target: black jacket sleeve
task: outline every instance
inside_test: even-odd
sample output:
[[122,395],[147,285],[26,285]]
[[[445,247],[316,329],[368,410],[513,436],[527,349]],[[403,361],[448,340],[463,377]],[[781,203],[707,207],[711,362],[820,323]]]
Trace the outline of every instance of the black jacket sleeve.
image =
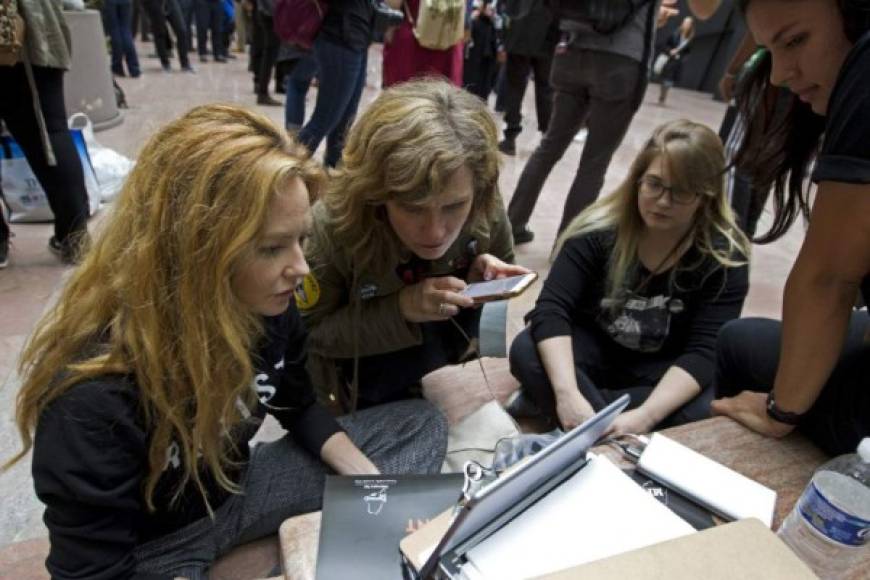
[[136,530],[139,516],[144,512],[141,485],[147,469],[147,436],[136,421],[137,403],[134,390],[119,377],[78,384],[47,407],[39,420],[34,443],[32,469],[37,496],[46,506],[44,520],[49,532],[50,550],[45,566],[54,579],[75,579],[160,578],[135,574],[132,551],[138,542]]
[[274,398],[270,400],[267,409],[280,423],[289,432],[312,454],[319,457],[322,446],[333,434],[342,430],[332,414],[317,401],[310,377],[306,369],[306,360],[305,343],[307,334],[295,305],[291,305],[288,311],[288,325],[286,331],[286,344],[281,385]]
[[674,362],[674,366],[678,366],[690,374],[703,389],[712,383],[715,367],[715,354],[716,338],[720,329],[726,322],[739,317],[748,291],[748,265],[737,267],[719,268],[712,274],[706,277],[696,300],[698,305],[690,321],[687,339],[682,352]]
[[531,325],[531,333],[536,343],[555,336],[572,336],[575,312],[597,307],[596,300],[600,298],[602,284],[606,276],[607,262],[612,244],[612,234],[604,232],[595,232],[567,240],[557,256],[546,280],[532,312],[527,315],[527,320]]

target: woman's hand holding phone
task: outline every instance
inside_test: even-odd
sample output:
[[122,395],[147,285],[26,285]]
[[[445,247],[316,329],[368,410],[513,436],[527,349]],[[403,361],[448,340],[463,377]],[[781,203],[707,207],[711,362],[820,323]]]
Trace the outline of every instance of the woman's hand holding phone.
[[530,270],[522,266],[507,263],[490,254],[482,254],[477,256],[471,266],[468,276],[468,282],[475,282],[488,281],[513,276],[531,273]]
[[459,293],[466,288],[466,283],[458,278],[450,276],[423,279],[425,280],[403,288],[399,293],[399,308],[403,317],[410,322],[416,323],[446,320],[458,314],[460,308],[466,308],[474,305],[474,300]]

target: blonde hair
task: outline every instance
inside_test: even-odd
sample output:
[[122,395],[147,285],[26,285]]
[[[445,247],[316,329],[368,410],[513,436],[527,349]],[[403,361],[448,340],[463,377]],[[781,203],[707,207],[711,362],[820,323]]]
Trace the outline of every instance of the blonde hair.
[[200,459],[223,489],[236,493],[239,487],[227,475],[232,444],[224,434],[241,420],[235,401],[253,402],[251,350],[262,332],[258,317],[241,304],[231,289],[231,275],[253,248],[273,197],[296,175],[305,182],[311,195],[316,195],[323,178],[322,170],[265,117],[231,105],[199,106],[157,132],[145,145],[118,198],[109,222],[65,287],[57,305],[43,317],[26,345],[18,366],[24,381],[17,398],[16,419],[24,448],[3,467],[8,468],[33,447],[33,435],[43,409],[77,383],[109,374],[134,375],[145,426],[150,431],[149,470],[142,490],[149,510],[154,510],[153,493],[166,461],[166,450],[174,439],[180,447],[184,473],[174,498],[192,479],[210,508],[198,468]]
[[555,255],[567,239],[586,233],[608,229],[616,229],[615,244],[609,264],[605,296],[617,297],[625,287],[637,260],[638,241],[645,226],[637,206],[638,183],[653,161],[660,156],[668,166],[673,187],[698,193],[701,202],[695,213],[695,219],[688,235],[688,242],[704,256],[710,256],[721,265],[729,267],[745,264],[750,254],[750,242],[737,225],[726,195],[724,184],[726,163],[722,144],[717,134],[706,126],[686,120],[676,120],[658,127],[633,162],[625,179],[610,195],[600,198],[574,219],[567,227],[556,243]]
[[[388,262],[400,244],[385,219],[384,205],[389,200],[401,200],[414,203],[441,192],[453,173],[464,165],[472,172],[474,193],[472,211],[466,227],[482,222],[496,207],[499,199],[498,176],[497,128],[484,102],[467,92],[441,80],[422,80],[404,83],[385,90],[369,107],[350,130],[344,150],[342,163],[331,179],[322,199],[328,214],[330,235],[327,244],[350,249],[356,272],[362,271],[371,263]],[[333,253],[330,248],[310,248],[314,252]]]

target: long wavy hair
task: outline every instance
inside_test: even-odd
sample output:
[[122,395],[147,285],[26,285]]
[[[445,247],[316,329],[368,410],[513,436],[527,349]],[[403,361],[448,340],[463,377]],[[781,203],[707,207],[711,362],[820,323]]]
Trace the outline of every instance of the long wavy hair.
[[627,286],[637,264],[638,243],[645,225],[638,209],[638,182],[655,159],[661,156],[668,165],[673,187],[698,193],[701,200],[687,238],[702,256],[709,256],[723,266],[736,266],[746,263],[750,252],[750,242],[737,225],[725,192],[724,182],[725,160],[724,149],[718,135],[708,127],[688,120],[676,120],[658,127],[634,160],[623,182],[609,195],[600,198],[572,221],[557,241],[556,252],[570,238],[589,232],[610,229],[616,230],[615,246],[609,262],[605,296],[617,298]]
[[231,278],[237,266],[251,254],[273,196],[294,176],[300,176],[315,196],[324,177],[319,166],[307,159],[307,154],[264,116],[230,105],[199,106],[157,132],[145,145],[114,206],[110,220],[65,287],[57,303],[38,324],[18,362],[23,384],[17,397],[16,420],[24,448],[4,466],[9,467],[33,447],[33,435],[43,410],[77,383],[109,374],[131,376],[137,387],[143,423],[150,434],[148,457],[149,470],[142,490],[148,509],[154,510],[153,494],[166,460],[166,450],[174,439],[180,447],[184,474],[174,497],[192,480],[210,508],[200,474],[204,467],[226,491],[237,492],[239,487],[226,473],[231,464],[231,443],[225,433],[242,420],[235,401],[253,402],[251,351],[262,332],[259,317],[243,307],[231,288]]
[[[750,175],[755,193],[763,196],[773,187],[774,218],[769,231],[753,240],[758,243],[769,243],[783,236],[800,215],[809,220],[810,210],[808,172],[818,152],[825,127],[825,118],[813,112],[810,105],[799,100],[796,95],[788,94],[784,97],[776,97],[777,88],[769,83],[772,64],[770,53],[766,51],[759,58],[757,65],[747,71],[737,87],[735,98],[743,118],[751,121],[735,157],[735,165]],[[829,0],[833,9],[838,9],[843,17],[844,34],[853,45],[870,29],[870,0]],[[739,8],[744,14],[753,0],[739,0]],[[785,102],[775,103],[776,98],[782,98]]]
[[500,194],[498,187],[499,163],[497,148],[497,128],[484,102],[467,92],[441,80],[421,80],[400,84],[385,90],[356,122],[349,132],[344,150],[342,163],[332,176],[321,201],[326,206],[332,247],[310,249],[333,254],[334,247],[349,248],[356,273],[375,263],[387,263],[401,244],[386,220],[385,205],[388,200],[401,200],[414,203],[441,192],[452,174],[465,164],[472,172],[474,191],[472,209],[466,227],[480,223],[496,208]]

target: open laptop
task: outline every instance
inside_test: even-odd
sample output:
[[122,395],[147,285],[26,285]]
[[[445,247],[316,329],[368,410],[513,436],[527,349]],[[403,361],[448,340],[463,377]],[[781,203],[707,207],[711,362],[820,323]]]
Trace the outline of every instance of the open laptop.
[[588,450],[599,440],[615,419],[630,402],[629,395],[624,395],[598,413],[532,457],[518,468],[507,473],[469,498],[455,516],[446,533],[421,567],[414,567],[414,558],[405,553],[405,560],[420,578],[429,578],[438,570],[448,577],[457,577],[466,553],[573,475],[586,464]]

